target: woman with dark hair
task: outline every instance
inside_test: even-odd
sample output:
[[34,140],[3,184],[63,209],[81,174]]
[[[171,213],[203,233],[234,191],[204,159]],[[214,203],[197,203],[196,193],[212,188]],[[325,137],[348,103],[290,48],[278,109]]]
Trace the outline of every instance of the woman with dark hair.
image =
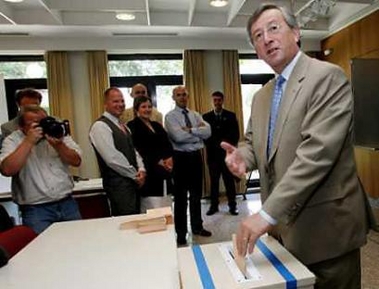
[[141,210],[168,205],[167,198],[155,198],[158,197],[163,197],[165,193],[164,186],[164,182],[166,179],[167,191],[170,191],[171,183],[171,173],[173,166],[173,162],[172,157],[173,149],[166,132],[162,125],[158,122],[150,120],[152,112],[152,107],[151,98],[144,96],[139,96],[134,99],[133,107],[136,113],[136,117],[127,123],[132,133],[132,137],[134,145],[137,150],[142,157],[145,165],[147,175],[145,184],[141,189]]

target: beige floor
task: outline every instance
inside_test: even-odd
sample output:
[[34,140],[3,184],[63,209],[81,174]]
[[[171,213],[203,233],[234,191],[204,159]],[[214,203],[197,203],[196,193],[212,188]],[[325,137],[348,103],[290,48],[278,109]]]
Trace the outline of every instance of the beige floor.
[[[241,213],[237,216],[231,216],[228,212],[228,208],[227,204],[223,202],[220,206],[220,211],[212,216],[206,216],[205,214],[209,206],[209,200],[202,200],[202,210],[204,223],[204,227],[213,233],[212,237],[207,238],[205,237],[193,236],[189,233],[188,240],[188,244],[202,244],[226,241],[231,241],[231,234],[235,232],[240,220],[250,214],[259,210],[260,206],[260,201],[259,194],[248,194],[245,202],[241,196],[237,196],[238,208]],[[379,233],[375,232],[370,232],[367,245],[363,247],[361,252],[362,260],[362,289],[379,289]],[[379,218],[379,208],[376,212]]]

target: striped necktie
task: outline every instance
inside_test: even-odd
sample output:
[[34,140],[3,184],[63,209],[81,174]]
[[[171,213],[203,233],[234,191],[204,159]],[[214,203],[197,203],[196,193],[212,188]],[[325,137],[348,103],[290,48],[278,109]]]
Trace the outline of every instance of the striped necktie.
[[270,114],[269,131],[268,137],[267,156],[269,156],[272,146],[273,139],[274,137],[275,127],[280,105],[281,99],[283,92],[283,83],[285,82],[285,78],[281,75],[279,75],[277,79],[275,84],[274,93],[272,98]]
[[189,111],[187,109],[183,109],[182,112],[184,116],[185,123],[187,128],[192,128],[192,125],[190,120],[188,114]]

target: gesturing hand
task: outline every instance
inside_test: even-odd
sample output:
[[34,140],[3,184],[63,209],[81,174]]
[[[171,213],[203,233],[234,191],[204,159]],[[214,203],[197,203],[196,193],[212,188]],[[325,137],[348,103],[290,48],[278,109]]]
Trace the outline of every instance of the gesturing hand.
[[226,142],[221,142],[220,146],[226,151],[226,155],[225,162],[231,173],[238,177],[242,177],[246,172],[246,165],[244,160],[237,148],[230,144]]

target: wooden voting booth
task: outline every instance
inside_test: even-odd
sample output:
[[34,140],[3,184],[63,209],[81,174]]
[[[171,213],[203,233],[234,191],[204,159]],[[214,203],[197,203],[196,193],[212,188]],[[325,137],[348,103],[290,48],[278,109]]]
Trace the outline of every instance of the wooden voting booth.
[[253,253],[250,257],[246,258],[246,270],[245,275],[240,271],[235,263],[232,246],[232,242],[217,243],[183,248],[178,248],[178,259],[183,289],[238,289],[251,289],[255,288],[276,289],[312,289],[315,282],[315,276],[303,265],[273,238],[267,236],[261,238],[257,243]]

